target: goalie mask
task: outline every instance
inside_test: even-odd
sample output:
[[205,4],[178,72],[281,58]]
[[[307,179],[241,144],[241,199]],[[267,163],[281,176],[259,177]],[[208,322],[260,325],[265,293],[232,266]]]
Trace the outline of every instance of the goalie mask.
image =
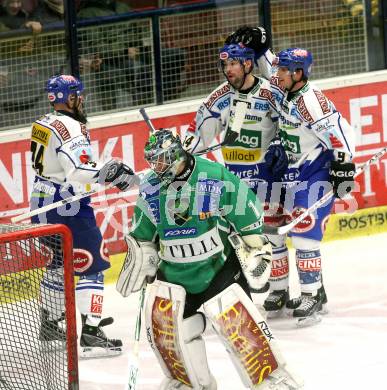
[[187,161],[187,154],[184,150],[179,136],[172,133],[172,131],[165,129],[161,129],[152,133],[148,141],[145,146],[145,158],[151,168],[157,175],[164,184],[169,184],[175,179],[179,167],[181,163]]

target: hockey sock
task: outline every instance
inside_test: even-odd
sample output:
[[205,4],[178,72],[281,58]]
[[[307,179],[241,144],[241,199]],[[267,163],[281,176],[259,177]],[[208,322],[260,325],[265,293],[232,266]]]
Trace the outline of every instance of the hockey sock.
[[61,316],[64,309],[65,302],[64,291],[63,268],[59,268],[55,269],[47,269],[44,274],[40,284],[40,293],[42,304],[43,309],[47,311],[47,318],[49,321],[58,320]]
[[82,315],[86,315],[86,319],[85,324],[91,326],[98,326],[101,320],[103,304],[104,286],[104,276],[102,272],[96,274],[81,276],[77,283],[76,290],[77,304],[78,308]]
[[272,263],[272,267],[270,276],[269,280],[270,284],[270,291],[286,290],[288,289],[289,281],[289,272],[288,253],[288,249],[284,246],[280,247],[273,247]]
[[318,289],[322,286],[321,281],[321,254],[319,249],[310,250],[306,250],[296,249],[296,260],[300,283],[301,285],[301,292],[316,295]]

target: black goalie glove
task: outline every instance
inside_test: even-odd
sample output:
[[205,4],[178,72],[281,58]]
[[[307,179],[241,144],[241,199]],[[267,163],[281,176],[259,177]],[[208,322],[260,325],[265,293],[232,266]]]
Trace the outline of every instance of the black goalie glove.
[[129,187],[139,183],[138,177],[134,173],[132,169],[121,161],[113,159],[103,166],[99,174],[99,178],[98,182],[101,184],[112,183],[123,192]]
[[250,48],[254,50],[256,54],[256,60],[266,51],[271,47],[271,37],[269,33],[262,27],[256,27],[242,26],[235,31],[226,38],[225,44],[241,43]]
[[334,194],[336,197],[341,198],[350,193],[354,188],[354,178],[356,171],[355,164],[351,162],[347,162],[331,161],[329,173],[330,177],[329,178],[333,188]]

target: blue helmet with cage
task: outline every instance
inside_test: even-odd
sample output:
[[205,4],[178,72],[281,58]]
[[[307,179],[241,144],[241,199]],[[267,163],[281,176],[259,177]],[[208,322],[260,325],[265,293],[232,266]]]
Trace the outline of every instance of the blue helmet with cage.
[[255,54],[254,50],[240,43],[238,44],[229,44],[222,47],[219,51],[219,60],[220,64],[229,59],[235,59],[240,61],[241,63],[247,60],[251,60],[253,64],[254,62]]
[[278,53],[275,61],[273,64],[280,67],[284,67],[288,68],[291,72],[295,72],[298,69],[302,69],[305,77],[309,77],[311,71],[311,67],[313,62],[312,54],[308,50],[301,48],[288,48],[290,49],[283,50]]
[[75,94],[79,97],[84,89],[83,83],[75,77],[71,75],[57,75],[50,78],[47,83],[46,87],[46,91],[48,94],[48,99],[52,104],[61,103],[66,103],[70,94]]

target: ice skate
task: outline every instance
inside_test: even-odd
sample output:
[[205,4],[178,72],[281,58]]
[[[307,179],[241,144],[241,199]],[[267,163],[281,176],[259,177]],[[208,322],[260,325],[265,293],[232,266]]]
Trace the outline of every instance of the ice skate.
[[319,290],[315,296],[311,294],[306,293],[302,293],[300,297],[295,298],[291,300],[287,303],[287,308],[293,311],[293,317],[298,318],[297,325],[303,327],[314,325],[320,322],[322,318],[321,317],[323,305],[322,296]]
[[114,356],[120,355],[122,352],[122,341],[118,339],[109,339],[101,328],[113,323],[113,318],[109,317],[101,320],[98,326],[90,326],[85,323],[85,316],[82,315],[83,324],[81,337],[80,340],[80,346],[79,357],[84,359]]
[[[303,320],[301,322],[299,321],[298,325],[302,326],[306,326],[313,325],[321,321],[321,314],[328,314],[327,303],[327,296],[323,285],[318,291],[317,296],[318,294],[321,305],[318,304],[315,311],[315,315],[311,316],[315,319],[315,323],[311,318],[307,321]],[[302,295],[292,299],[287,302],[286,306],[289,311],[289,313],[293,313],[293,317],[298,317],[293,312],[301,307],[300,306],[305,299]],[[301,325],[301,323],[305,323],[308,325]]]
[[63,329],[60,324],[64,319],[64,316],[58,319],[54,320],[49,320],[49,313],[46,309],[42,309],[41,316],[41,323],[39,333],[39,339],[42,343],[42,348],[46,350],[61,350],[65,348],[66,339],[66,335]]
[[289,299],[289,294],[287,290],[275,290],[270,292],[268,296],[265,300],[263,306],[267,314],[267,319],[273,318],[277,318],[282,315],[286,308],[286,304]]

